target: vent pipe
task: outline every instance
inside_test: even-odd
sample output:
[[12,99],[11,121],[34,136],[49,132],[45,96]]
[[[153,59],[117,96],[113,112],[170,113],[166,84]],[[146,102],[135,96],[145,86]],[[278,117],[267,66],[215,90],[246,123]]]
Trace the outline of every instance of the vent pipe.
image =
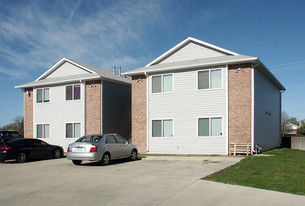
[[121,66],[119,66],[119,76],[121,76]]
[[113,74],[115,74],[115,72],[116,66],[113,66]]

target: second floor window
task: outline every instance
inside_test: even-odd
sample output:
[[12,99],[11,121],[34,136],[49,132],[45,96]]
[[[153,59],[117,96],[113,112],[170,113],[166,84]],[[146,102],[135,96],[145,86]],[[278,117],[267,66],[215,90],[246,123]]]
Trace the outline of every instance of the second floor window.
[[164,74],[166,75],[162,75],[152,76],[152,93],[161,93],[172,92],[173,90],[173,75],[171,74]]
[[212,70],[198,71],[198,88],[199,90],[204,89],[209,89],[222,88],[222,69],[214,69]]
[[48,102],[50,101],[49,96],[49,90],[51,89],[47,88],[43,88],[41,89],[37,89],[36,92],[36,101],[37,103]]
[[66,100],[79,100],[81,95],[81,88],[79,84],[77,85],[72,85],[66,86]]

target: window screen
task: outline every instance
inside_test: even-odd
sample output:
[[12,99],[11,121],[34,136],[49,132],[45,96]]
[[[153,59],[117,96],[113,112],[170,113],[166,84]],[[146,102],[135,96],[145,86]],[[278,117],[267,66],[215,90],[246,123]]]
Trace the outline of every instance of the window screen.
[[221,88],[222,86],[222,70],[220,69],[216,69],[218,70],[211,70],[211,88]]
[[198,136],[209,136],[209,118],[201,118],[199,119],[198,120]]
[[161,91],[161,76],[153,76],[152,79],[152,93],[160,93]]
[[199,72],[198,73],[198,89],[209,89],[209,71],[201,71]]
[[161,137],[162,135],[162,128],[161,130],[162,121],[160,120],[153,120],[152,123],[152,137]]

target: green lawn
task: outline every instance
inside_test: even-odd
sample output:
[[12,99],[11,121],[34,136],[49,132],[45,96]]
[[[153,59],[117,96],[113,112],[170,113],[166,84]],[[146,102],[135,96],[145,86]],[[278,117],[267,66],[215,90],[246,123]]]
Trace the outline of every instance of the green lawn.
[[276,149],[263,153],[273,156],[249,156],[238,163],[221,171],[220,171],[202,179],[231,184],[247,186],[264,189],[296,194],[301,195],[305,195],[305,151],[288,149],[284,148],[285,149]]

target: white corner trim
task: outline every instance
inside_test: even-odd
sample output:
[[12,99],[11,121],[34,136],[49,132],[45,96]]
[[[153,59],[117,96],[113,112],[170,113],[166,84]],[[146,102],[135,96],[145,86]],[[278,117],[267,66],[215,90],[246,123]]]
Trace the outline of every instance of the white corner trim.
[[229,155],[229,110],[228,112],[229,108],[229,93],[228,89],[229,81],[229,74],[228,76],[229,72],[228,66],[227,64],[225,69],[226,73],[226,78],[225,76],[226,82],[226,129],[225,127],[226,131],[226,155]]
[[255,74],[254,70],[255,68],[252,64],[251,69],[251,154],[253,150],[254,152],[254,72]]

